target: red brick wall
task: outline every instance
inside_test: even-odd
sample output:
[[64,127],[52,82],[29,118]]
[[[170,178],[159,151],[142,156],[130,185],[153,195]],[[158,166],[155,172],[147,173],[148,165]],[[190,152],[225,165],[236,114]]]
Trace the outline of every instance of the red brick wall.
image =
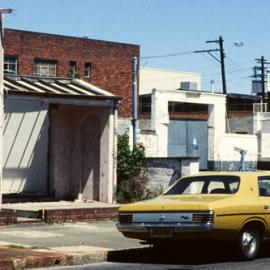
[[[57,60],[57,77],[67,77],[69,69],[69,61],[77,61],[77,70],[81,78],[103,89],[111,92],[116,95],[123,97],[119,111],[119,117],[131,117],[132,89],[132,57],[135,56],[139,57],[140,46],[135,45],[79,38],[48,34],[39,33],[17,30],[5,29],[4,42],[5,55],[18,56],[18,74],[23,75],[34,75],[34,64],[35,58],[47,59],[52,60]],[[85,62],[90,62],[92,66],[90,79],[84,78],[84,66]]]

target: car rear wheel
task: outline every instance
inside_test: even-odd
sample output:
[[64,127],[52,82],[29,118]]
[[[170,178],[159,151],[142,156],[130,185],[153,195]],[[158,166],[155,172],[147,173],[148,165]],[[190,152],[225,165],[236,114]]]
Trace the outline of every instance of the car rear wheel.
[[238,252],[240,256],[241,259],[246,260],[253,260],[257,255],[259,251],[260,243],[260,236],[259,231],[255,228],[249,228],[247,227],[242,230],[239,234],[237,240],[237,244]]

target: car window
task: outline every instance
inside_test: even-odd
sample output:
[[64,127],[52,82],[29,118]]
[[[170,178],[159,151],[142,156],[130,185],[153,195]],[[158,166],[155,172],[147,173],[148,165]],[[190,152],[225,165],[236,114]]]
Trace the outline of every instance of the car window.
[[202,181],[193,181],[195,182],[191,182],[190,185],[187,186],[186,189],[183,190],[183,194],[191,194],[202,193],[202,189],[204,185],[204,182]]
[[240,177],[236,176],[221,175],[217,176],[205,176],[187,177],[179,180],[171,187],[166,191],[164,195],[188,194],[233,194],[237,192],[239,188],[240,182]]
[[234,182],[229,183],[229,188],[230,186],[231,193],[236,193],[237,192],[239,187],[239,183],[236,181]]
[[214,190],[217,189],[225,189],[225,186],[223,182],[221,181],[211,181],[208,186],[208,190],[207,188],[208,192],[206,193],[214,193]]
[[270,197],[270,176],[262,176],[264,177],[259,177],[258,181],[259,187],[259,195],[265,197]]

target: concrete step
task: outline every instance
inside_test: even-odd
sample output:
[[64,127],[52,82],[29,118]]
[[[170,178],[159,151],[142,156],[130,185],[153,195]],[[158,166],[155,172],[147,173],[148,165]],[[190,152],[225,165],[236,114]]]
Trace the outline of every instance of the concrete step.
[[33,218],[20,217],[17,217],[17,224],[32,224],[43,223],[45,222],[41,219]]
[[8,212],[14,214],[17,220],[14,220],[14,225],[20,219],[26,223],[29,222],[35,222],[39,220],[41,222],[55,223],[70,222],[85,222],[109,220],[116,218],[119,205],[106,204],[98,202],[81,203],[79,202],[67,202],[62,201],[58,202],[26,203],[10,204],[3,204],[2,210],[10,211]]

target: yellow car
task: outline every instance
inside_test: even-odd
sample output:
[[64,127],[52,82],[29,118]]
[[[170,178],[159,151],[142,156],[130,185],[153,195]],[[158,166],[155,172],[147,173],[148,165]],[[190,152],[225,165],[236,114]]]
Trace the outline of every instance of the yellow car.
[[239,255],[244,259],[250,260],[255,258],[258,253],[261,242],[270,236],[270,173],[262,172],[207,172],[183,178],[177,181],[162,195],[156,199],[129,204],[122,206],[119,210],[117,228],[126,237],[144,240],[155,245],[162,243],[162,241],[211,239],[235,242]]

